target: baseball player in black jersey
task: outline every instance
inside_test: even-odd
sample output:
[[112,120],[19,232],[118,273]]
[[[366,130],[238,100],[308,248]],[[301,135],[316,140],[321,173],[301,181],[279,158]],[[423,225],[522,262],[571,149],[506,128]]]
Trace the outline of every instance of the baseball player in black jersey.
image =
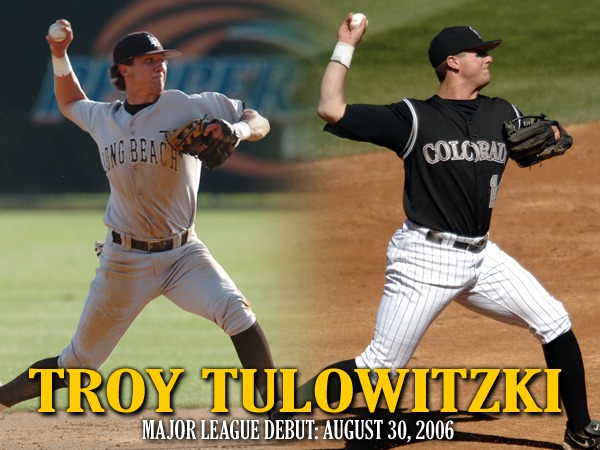
[[[377,316],[373,339],[364,352],[355,358],[329,366],[347,372],[353,380],[356,393],[361,389],[354,368],[391,368],[394,377],[394,369],[406,367],[426,329],[452,300],[472,310],[502,322],[528,328],[542,344],[548,368],[560,369],[559,391],[568,420],[563,448],[600,448],[600,422],[591,420],[588,412],[583,363],[578,343],[572,331],[569,316],[562,304],[548,293],[535,278],[488,238],[491,215],[510,153],[503,132],[503,123],[521,115],[518,109],[506,100],[484,96],[479,93],[490,81],[491,50],[501,44],[500,40],[484,41],[473,27],[460,26],[443,29],[430,43],[429,58],[441,84],[437,94],[426,100],[405,99],[388,105],[346,104],[344,92],[353,52],[361,40],[367,25],[365,18],[358,27],[350,29],[351,13],[338,29],[338,43],[322,80],[317,114],[327,123],[325,130],[343,138],[369,142],[392,150],[403,160],[405,175],[403,205],[407,219],[390,241],[387,253],[386,283]],[[299,388],[297,395],[300,399],[313,400],[315,377]],[[339,389],[330,385],[330,399],[339,399]]]

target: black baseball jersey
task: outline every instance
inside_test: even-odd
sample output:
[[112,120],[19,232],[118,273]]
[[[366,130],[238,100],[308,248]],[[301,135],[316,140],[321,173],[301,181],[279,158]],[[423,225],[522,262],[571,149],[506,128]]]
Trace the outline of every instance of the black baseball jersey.
[[424,101],[411,99],[388,105],[348,105],[344,115],[336,125],[326,125],[325,130],[342,137],[360,141],[366,141],[395,151],[404,161],[405,175],[403,204],[405,213],[410,220],[428,228],[449,232],[468,237],[483,236],[488,232],[493,208],[508,157],[508,151],[503,133],[503,122],[517,117],[521,114],[513,105],[503,99],[481,96],[473,100],[445,100],[436,95]]

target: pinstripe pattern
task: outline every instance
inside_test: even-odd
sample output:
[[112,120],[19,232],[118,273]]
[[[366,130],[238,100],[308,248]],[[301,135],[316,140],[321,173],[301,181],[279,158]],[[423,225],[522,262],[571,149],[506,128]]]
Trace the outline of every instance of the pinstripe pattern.
[[[481,253],[475,253],[451,247],[456,236],[444,232],[445,238],[441,244],[429,242],[425,239],[428,230],[408,221],[394,235],[388,246],[385,290],[378,310],[373,340],[364,352],[355,359],[359,368],[401,368],[406,366],[422,337],[429,326],[451,301],[456,300],[462,305],[481,314],[509,324],[528,328],[544,344],[569,330],[571,325],[568,314],[562,304],[551,296],[532,275],[495,244],[490,241]],[[476,241],[480,238],[463,240]]]

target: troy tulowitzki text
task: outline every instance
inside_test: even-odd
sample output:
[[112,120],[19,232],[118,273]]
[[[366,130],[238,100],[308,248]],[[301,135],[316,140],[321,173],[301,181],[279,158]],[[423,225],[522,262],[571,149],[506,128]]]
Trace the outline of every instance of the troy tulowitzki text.
[[[414,407],[411,412],[429,412],[427,405],[430,397],[429,380],[439,380],[442,391],[442,412],[457,412],[457,384],[468,382],[478,383],[478,388],[468,407],[468,412],[561,413],[558,390],[559,369],[494,369],[441,368],[423,369],[397,369],[397,381],[393,381],[389,369],[374,369],[379,378],[374,386],[371,382],[368,369],[356,369],[369,412],[374,412],[383,397],[391,414],[397,409],[407,379],[412,376],[414,387]],[[267,376],[267,397],[265,406],[256,406],[255,369],[219,368],[203,368],[201,372],[202,380],[213,379],[213,413],[228,413],[228,380],[241,378],[242,407],[247,411],[260,414],[268,412],[274,405],[275,378],[278,373],[281,377],[283,406],[280,412],[295,413],[311,412],[313,406],[310,401],[296,407],[294,394],[297,369],[264,369]],[[122,413],[134,413],[144,406],[147,389],[154,388],[158,395],[156,412],[173,412],[172,395],[184,369],[171,369],[168,381],[163,376],[164,369],[145,369],[146,374],[150,376],[151,383],[148,387],[144,378],[136,369],[122,368],[109,375],[106,381],[106,401],[114,411]],[[92,413],[104,413],[98,392],[103,384],[102,376],[96,371],[85,369],[29,369],[29,378],[40,377],[40,407],[37,412],[55,413],[52,385],[54,377],[69,379],[69,405],[65,412],[84,413],[83,400],[87,402]],[[327,413],[340,413],[349,408],[353,397],[353,385],[349,375],[338,369],[327,369],[319,375],[315,384],[315,398],[318,408]],[[545,408],[540,407],[528,389],[528,382],[543,375],[546,379],[546,389],[544,402]],[[341,386],[340,398],[333,401],[338,404],[334,409],[328,402],[327,392],[330,377],[335,377]],[[131,383],[131,398],[122,398],[121,382]],[[503,392],[493,388],[502,380]]]

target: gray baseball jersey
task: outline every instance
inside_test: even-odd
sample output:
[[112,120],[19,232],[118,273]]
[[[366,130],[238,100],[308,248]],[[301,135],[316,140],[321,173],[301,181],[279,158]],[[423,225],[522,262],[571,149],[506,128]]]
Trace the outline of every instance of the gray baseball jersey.
[[233,123],[238,121],[243,111],[243,103],[238,100],[232,100],[219,93],[207,93],[188,95],[178,90],[167,90],[162,93],[156,103],[143,109],[133,116],[128,113],[121,102],[105,103],[86,100],[78,102],[72,108],[73,121],[91,135],[99,147],[101,161],[110,184],[111,194],[104,221],[107,226],[120,232],[142,239],[164,238],[189,228],[194,224],[197,194],[200,180],[201,164],[196,158],[182,156],[168,146],[162,131],[174,129],[193,118],[221,118]]
[[82,100],[74,104],[71,111],[74,122],[91,135],[98,145],[101,161],[110,184],[110,195],[104,220],[108,228],[106,243],[100,256],[100,266],[92,283],[76,333],[59,358],[60,367],[82,367],[97,369],[104,363],[136,317],[149,302],[162,295],[185,310],[213,321],[229,335],[235,335],[251,327],[257,320],[248,302],[193,231],[202,163],[196,158],[173,151],[165,141],[163,131],[174,129],[194,118],[221,118],[233,123],[239,121],[244,109],[243,103],[218,93],[187,94],[172,89],[161,93],[158,101],[131,115],[120,101],[109,103]]

